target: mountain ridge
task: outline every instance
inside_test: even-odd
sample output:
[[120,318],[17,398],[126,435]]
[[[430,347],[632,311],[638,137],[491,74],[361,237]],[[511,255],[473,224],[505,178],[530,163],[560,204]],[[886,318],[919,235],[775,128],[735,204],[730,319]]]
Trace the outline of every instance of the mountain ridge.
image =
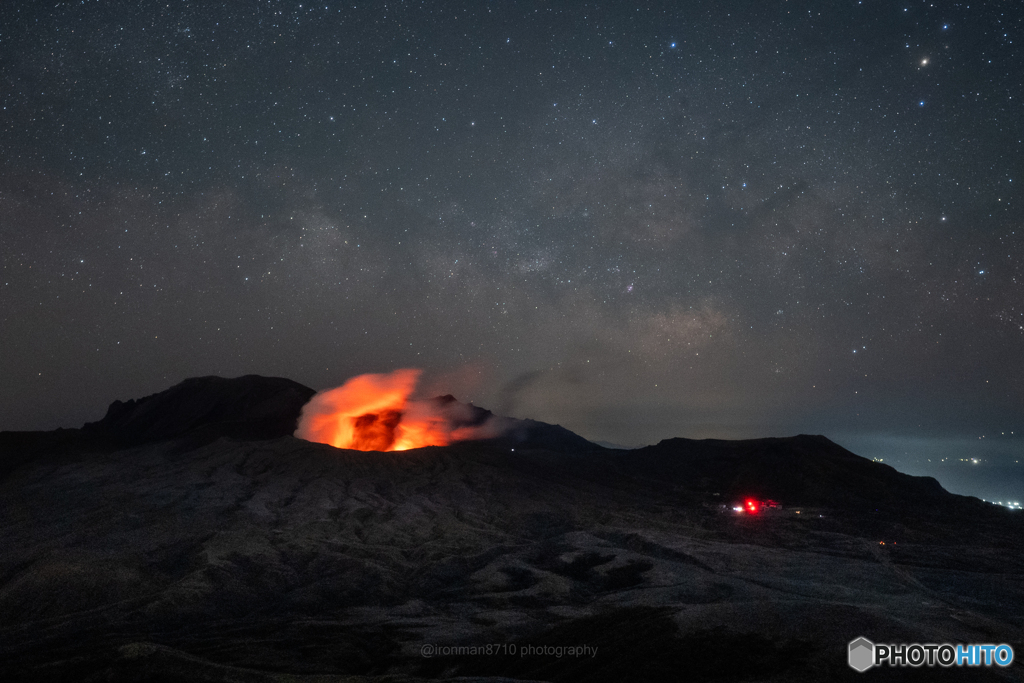
[[[873,501],[883,505],[928,504],[949,495],[932,477],[913,477],[852,453],[820,434],[738,440],[670,438],[649,446],[627,450],[607,449],[560,426],[529,419],[504,418],[473,404],[463,404],[450,394],[427,399],[443,407],[458,406],[456,426],[478,426],[494,419],[500,420],[504,431],[498,436],[471,442],[488,449],[529,451],[536,450],[572,455],[588,454],[585,466],[601,477],[628,466],[631,478],[646,478],[658,485],[680,485],[692,491],[715,491],[728,497],[749,496],[777,498],[803,505],[838,505]],[[286,378],[246,375],[235,378],[204,376],[187,379],[167,389],[137,399],[113,400],[102,419],[84,424],[80,429],[63,429],[50,432],[0,432],[0,476],[29,461],[35,452],[83,449],[111,450],[177,440],[181,449],[195,448],[225,437],[243,441],[261,441],[293,436],[302,408],[316,391]],[[565,471],[578,470],[582,463],[570,459],[563,463]]]

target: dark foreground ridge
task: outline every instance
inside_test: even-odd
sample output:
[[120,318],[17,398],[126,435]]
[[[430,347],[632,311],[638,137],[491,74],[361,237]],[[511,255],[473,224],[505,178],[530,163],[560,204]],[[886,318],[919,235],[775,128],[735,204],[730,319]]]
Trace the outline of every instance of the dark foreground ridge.
[[[144,399],[114,403],[103,419],[77,430],[0,435],[0,680],[121,681],[595,680],[817,681],[838,679],[1021,680],[1021,669],[879,669],[858,675],[846,666],[846,644],[860,635],[877,642],[1019,643],[1024,632],[1024,526],[1014,513],[945,491],[933,479],[912,477],[855,455],[819,435],[740,441],[670,439],[636,451],[605,450],[560,427],[519,420],[502,438],[396,453],[342,451],[290,437],[302,405],[314,392],[289,380],[250,376],[236,379],[196,378]],[[782,508],[740,516],[731,507],[746,498],[776,499]],[[587,655],[522,654],[527,645],[539,650],[588,646]],[[475,407],[467,420],[486,420],[490,413]]]

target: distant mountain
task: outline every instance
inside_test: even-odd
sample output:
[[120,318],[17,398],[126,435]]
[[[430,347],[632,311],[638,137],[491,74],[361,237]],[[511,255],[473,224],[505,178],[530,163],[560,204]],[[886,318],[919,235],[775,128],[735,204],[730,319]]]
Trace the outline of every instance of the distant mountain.
[[481,427],[489,424],[501,435],[479,440],[496,446],[525,449],[541,449],[565,453],[583,453],[604,450],[601,446],[590,441],[559,425],[554,425],[530,419],[520,419],[497,416],[489,410],[471,404],[463,404],[450,394],[429,399],[446,414],[453,427]]
[[294,432],[301,408],[316,391],[288,379],[250,375],[231,379],[213,376],[190,378],[164,391],[141,398],[112,402],[102,420],[86,424],[80,429],[60,429],[48,432],[0,432],[0,477],[36,457],[71,452],[108,450],[172,440],[186,440],[186,445],[197,446],[224,437],[248,440],[271,439],[289,436]]
[[182,437],[186,435],[210,437],[229,436],[242,439],[270,439],[293,434],[302,407],[317,392],[289,379],[248,375],[232,379],[210,376],[187,379],[164,391],[135,400],[113,401],[103,419],[83,426],[82,431],[84,435],[109,437],[123,444],[149,443]]
[[[102,420],[83,425],[79,435],[88,440],[101,440],[123,446],[158,442],[187,437],[194,442],[207,442],[223,436],[246,440],[262,440],[290,436],[294,433],[302,408],[316,392],[312,389],[288,379],[248,375],[230,379],[213,376],[190,378],[164,391],[138,399],[112,402]],[[593,443],[560,426],[537,421],[498,417],[488,410],[469,404],[462,404],[451,394],[429,400],[447,411],[454,426],[480,426],[493,420],[501,433],[493,442],[524,448],[539,448],[562,452],[585,452],[601,449]],[[63,430],[69,437],[77,430]]]
[[[85,449],[107,450],[183,439],[186,447],[195,447],[225,437],[242,440],[268,440],[293,435],[303,406],[317,391],[288,379],[248,375],[236,378],[211,376],[190,378],[166,390],[138,399],[114,400],[101,420],[85,424],[81,429],[61,429],[50,432],[0,432],[0,477],[29,460],[36,453],[52,453]],[[591,452],[602,448],[562,427],[537,421],[498,417],[488,410],[459,402],[451,394],[430,399],[439,406],[447,407],[456,426],[479,426],[492,419],[500,428],[501,435],[488,440],[496,446],[525,449],[538,448],[561,452]]]
[[612,442],[601,440],[597,440],[593,442],[607,449],[618,450],[633,450],[640,447],[638,446],[627,446]]
[[776,499],[792,504],[838,507],[878,505],[903,506],[912,505],[923,506],[963,499],[947,493],[934,478],[905,475],[889,466],[858,456],[821,435],[801,435],[787,438],[768,438],[733,441],[711,439],[701,440],[674,438],[627,453],[628,465],[633,475],[671,482],[696,490],[715,491],[727,496],[745,496]]

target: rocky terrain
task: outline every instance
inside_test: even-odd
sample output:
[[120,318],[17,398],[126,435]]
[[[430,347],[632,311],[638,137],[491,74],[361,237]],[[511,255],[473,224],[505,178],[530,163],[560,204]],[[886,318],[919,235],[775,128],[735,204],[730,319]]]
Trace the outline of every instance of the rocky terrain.
[[[0,676],[3,680],[180,681],[634,680],[811,681],[844,679],[1023,680],[1019,662],[1005,669],[875,669],[859,675],[846,665],[846,643],[861,635],[878,642],[1010,643],[1024,656],[1024,525],[1019,514],[944,491],[933,479],[911,477],[854,455],[819,435],[732,442],[674,439],[634,451],[606,450],[558,427],[525,421],[501,439],[389,453],[340,450],[290,437],[299,410],[313,391],[287,380],[195,378],[154,396],[113,405],[105,418],[82,429],[43,433],[0,433]],[[741,516],[731,506],[747,497],[778,500],[783,508]],[[590,647],[583,655],[521,654],[525,648]]]

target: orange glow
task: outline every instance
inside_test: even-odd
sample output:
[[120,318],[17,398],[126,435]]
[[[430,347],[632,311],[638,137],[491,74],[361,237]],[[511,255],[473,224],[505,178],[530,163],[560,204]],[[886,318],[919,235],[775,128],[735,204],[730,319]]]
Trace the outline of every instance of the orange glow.
[[328,444],[338,448],[368,451],[399,451],[429,446],[442,446],[458,440],[494,436],[492,428],[460,426],[451,409],[432,401],[410,400],[421,372],[417,369],[400,369],[388,374],[366,374],[353,377],[339,387],[317,393],[303,408],[295,436],[310,441]]

